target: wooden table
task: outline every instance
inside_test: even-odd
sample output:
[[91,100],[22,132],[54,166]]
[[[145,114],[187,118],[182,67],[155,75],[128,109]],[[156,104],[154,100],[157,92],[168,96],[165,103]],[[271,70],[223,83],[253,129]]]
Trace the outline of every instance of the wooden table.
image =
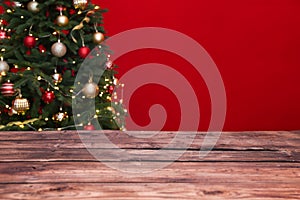
[[[194,141],[179,159],[172,162],[166,157],[159,157],[156,161],[146,160],[140,161],[127,158],[109,158],[113,155],[107,155],[107,163],[101,162],[89,153],[76,131],[69,131],[65,132],[0,132],[0,200],[25,199],[53,200],[68,199],[72,200],[109,199],[115,200],[120,199],[141,199],[145,200],[168,199],[252,199],[300,199],[300,132],[223,132],[213,150],[203,159],[199,159],[199,150],[206,133],[197,133]],[[138,139],[123,132],[106,131],[105,134],[115,146],[146,156],[157,151],[171,141],[176,133],[164,132],[154,137]],[[120,163],[156,164],[160,162],[171,162],[166,166],[149,173],[130,173],[111,168],[108,163]],[[94,149],[107,150],[107,144],[99,142]],[[84,135],[94,135],[99,133],[79,132]],[[171,154],[182,149],[168,149]],[[195,133],[186,132],[186,138]],[[114,152],[109,146],[109,153]],[[140,132],[144,134],[152,134],[149,132]]]

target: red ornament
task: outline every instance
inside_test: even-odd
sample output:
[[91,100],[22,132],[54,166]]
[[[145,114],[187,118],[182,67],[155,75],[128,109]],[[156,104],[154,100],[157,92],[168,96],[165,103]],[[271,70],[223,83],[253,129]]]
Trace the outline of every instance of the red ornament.
[[68,30],[63,30],[61,31],[64,35],[68,35],[70,31]]
[[9,38],[7,36],[7,35],[6,31],[2,30],[0,30],[0,40],[5,39]]
[[7,97],[12,96],[14,96],[15,92],[14,88],[14,84],[9,82],[5,82],[7,83],[3,83],[1,87],[1,91],[2,95]]
[[81,58],[86,58],[90,52],[90,48],[85,46],[84,46],[80,48],[78,52],[78,53]]
[[26,36],[24,39],[24,41],[23,41],[25,46],[29,48],[33,48],[36,44],[36,42],[35,37],[28,35],[30,36]]
[[45,91],[42,96],[42,100],[46,103],[48,104],[54,101],[55,97],[55,96],[53,91]]
[[72,9],[70,9],[69,14],[72,15],[76,14],[76,10]]
[[108,89],[109,94],[112,94],[114,90],[114,86],[110,85]]
[[41,43],[38,48],[39,48],[40,53],[45,53],[46,51],[46,49]]
[[31,54],[31,50],[29,49],[26,51],[26,55],[30,56]]
[[89,130],[90,131],[95,130],[95,126],[89,123],[89,124],[84,126],[84,130]]

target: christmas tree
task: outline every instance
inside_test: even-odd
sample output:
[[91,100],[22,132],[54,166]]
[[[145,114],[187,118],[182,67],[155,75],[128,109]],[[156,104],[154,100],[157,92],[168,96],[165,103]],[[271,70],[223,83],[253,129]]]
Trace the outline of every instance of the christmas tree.
[[[120,86],[115,76],[115,65],[109,60],[111,51],[104,43],[105,38],[102,23],[104,10],[86,0],[58,0],[36,1],[20,0],[18,1],[6,1],[0,4],[5,11],[1,14],[0,49],[0,70],[1,76],[0,113],[0,130],[49,130],[82,129],[91,130],[95,128],[94,124],[100,124],[102,129],[124,129],[124,123],[125,110],[122,105],[122,100],[117,95],[116,88]],[[82,67],[84,71],[79,74]]]

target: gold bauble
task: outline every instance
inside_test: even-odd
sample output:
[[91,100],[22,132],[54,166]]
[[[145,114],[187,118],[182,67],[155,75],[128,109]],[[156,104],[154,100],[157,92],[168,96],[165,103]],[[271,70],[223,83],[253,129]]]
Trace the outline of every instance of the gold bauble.
[[88,82],[90,83],[85,84],[82,91],[84,95],[88,98],[92,98],[96,97],[99,93],[99,88],[97,84],[92,82]]
[[27,4],[27,9],[31,12],[36,13],[40,11],[40,9],[38,7],[39,3],[34,0],[30,2]]
[[103,33],[99,32],[97,32],[93,34],[93,41],[95,44],[99,44],[103,42],[105,38]]
[[12,103],[12,110],[16,111],[19,115],[20,113],[23,114],[28,110],[30,109],[29,102],[26,98],[23,98],[19,96],[20,97],[16,97],[16,98]]
[[67,26],[69,22],[69,20],[67,16],[63,15],[59,15],[56,19],[56,21],[57,25],[62,26]]
[[68,118],[68,116],[67,112],[60,112],[56,114],[55,114],[52,119],[55,121],[59,121],[60,122]]
[[67,50],[67,48],[64,44],[60,42],[57,42],[53,44],[51,48],[51,52],[54,56],[58,57],[62,57],[66,54]]
[[88,0],[73,0],[73,4],[75,8],[76,9],[85,10],[88,4]]
[[56,84],[61,83],[63,79],[62,75],[60,73],[56,73],[52,75],[53,82]]
[[6,72],[10,71],[9,70],[9,66],[6,61],[4,61],[0,60],[0,75],[6,75]]

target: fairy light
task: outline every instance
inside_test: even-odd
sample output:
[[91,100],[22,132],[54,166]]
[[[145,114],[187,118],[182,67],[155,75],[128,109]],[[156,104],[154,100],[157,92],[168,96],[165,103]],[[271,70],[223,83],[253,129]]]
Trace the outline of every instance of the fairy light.
[[39,76],[37,78],[38,81],[42,80],[42,78],[43,77]]
[[41,128],[38,129],[39,133],[40,132],[44,130]]
[[45,118],[45,121],[49,121],[49,118]]

